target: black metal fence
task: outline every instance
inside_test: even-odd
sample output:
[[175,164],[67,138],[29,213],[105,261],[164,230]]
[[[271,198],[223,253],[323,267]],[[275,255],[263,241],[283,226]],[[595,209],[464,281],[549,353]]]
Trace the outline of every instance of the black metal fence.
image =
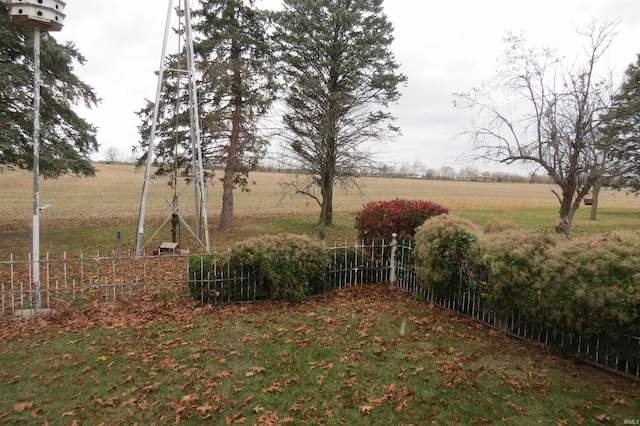
[[[484,303],[477,285],[470,279],[464,280],[456,294],[435,294],[422,284],[414,267],[412,242],[391,240],[369,244],[345,244],[326,247],[331,256],[326,283],[323,288],[314,289],[319,293],[358,284],[390,282],[410,293],[443,308],[461,313],[513,336],[537,341],[566,355],[640,380],[640,336],[622,334],[616,338],[601,336],[584,336],[559,330],[543,329],[528,326],[516,311],[507,317],[498,316]],[[131,254],[103,256],[96,252],[95,256],[82,255],[71,258],[65,255],[58,259],[45,258],[40,261],[41,283],[36,289],[31,280],[31,261],[11,258],[0,262],[0,304],[2,315],[23,315],[34,310],[50,309],[63,304],[91,301],[114,302],[125,298],[132,299],[152,292],[169,291],[173,294],[187,295],[188,289],[190,256],[135,256]],[[215,273],[198,279],[212,291],[221,295],[215,302],[224,303],[261,300],[269,296],[256,283],[250,270],[231,270],[225,260],[229,252],[212,253]]]
[[461,273],[460,276],[467,277],[460,284],[459,291],[454,294],[435,294],[429,290],[427,286],[421,285],[418,275],[413,267],[413,245],[408,241],[397,246],[397,285],[405,290],[438,306],[467,315],[481,322],[518,338],[537,341],[566,356],[624,375],[640,380],[640,337],[623,333],[614,338],[600,335],[586,336],[574,333],[548,328],[533,327],[527,324],[517,311],[505,317],[496,315],[483,300],[479,286],[467,274]]

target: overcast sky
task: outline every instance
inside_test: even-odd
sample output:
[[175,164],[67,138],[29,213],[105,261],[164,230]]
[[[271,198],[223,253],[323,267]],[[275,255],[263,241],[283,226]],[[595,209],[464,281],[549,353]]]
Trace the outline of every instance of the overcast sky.
[[[471,124],[471,115],[453,108],[453,92],[465,92],[479,85],[494,73],[496,60],[504,47],[502,39],[506,32],[523,33],[530,45],[557,47],[562,55],[571,58],[578,56],[586,39],[578,37],[575,28],[583,28],[593,20],[619,20],[618,33],[609,52],[609,64],[621,74],[640,52],[640,0],[538,0],[534,2],[507,0],[451,0],[438,2],[421,0],[384,0],[385,11],[395,28],[393,49],[401,72],[408,76],[408,83],[398,104],[392,109],[403,134],[383,147],[385,160],[390,163],[411,163],[419,161],[431,169],[449,165],[457,169],[465,165],[456,160],[470,146],[465,139],[457,135]],[[102,102],[96,109],[79,111],[87,120],[98,127],[98,140],[102,151],[93,158],[101,161],[107,148],[116,147],[126,159],[138,141],[137,126],[139,122],[134,112],[144,106],[144,99],[154,99],[157,81],[153,71],[158,70],[168,5],[168,0],[144,0],[121,2],[97,0],[66,0],[64,28],[53,35],[60,41],[72,40],[87,59],[86,65],[78,68],[75,72],[95,89]],[[279,0],[255,0],[258,7],[271,8],[279,4]],[[475,164],[482,170],[494,169],[493,165]],[[178,50],[176,44],[168,46],[170,53]],[[520,170],[502,169],[516,173]]]

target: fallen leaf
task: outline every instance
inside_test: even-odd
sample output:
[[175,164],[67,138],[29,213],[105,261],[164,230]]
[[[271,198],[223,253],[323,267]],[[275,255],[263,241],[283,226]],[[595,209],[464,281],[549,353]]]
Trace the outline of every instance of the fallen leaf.
[[136,402],[136,398],[134,397],[122,402],[120,405],[121,406],[134,405]]
[[613,403],[613,405],[625,406],[626,404],[626,400],[622,398],[614,398]]
[[175,411],[176,415],[178,415],[183,412],[187,410],[187,407],[184,405],[175,401],[171,401],[166,404],[166,405]]
[[291,411],[295,412],[299,411],[301,407],[300,406],[297,402],[294,402],[289,409],[289,411]]
[[271,383],[270,386],[262,390],[262,392],[266,393],[273,392],[282,392],[282,386],[280,382],[276,381]]
[[143,395],[145,396],[149,393],[156,390],[160,387],[160,383],[158,382],[155,383],[147,386],[143,388]]
[[546,384],[543,384],[539,385],[533,387],[542,393],[545,394],[546,394],[551,392],[551,388],[547,385]]
[[371,405],[362,405],[358,407],[361,414],[364,415],[368,415],[374,407]]
[[612,422],[615,420],[609,416],[608,415],[604,413],[597,416],[596,415],[596,419],[602,422]]
[[207,402],[205,405],[197,407],[197,411],[204,413],[210,412],[213,407]]
[[195,394],[191,394],[182,397],[181,402],[188,402],[188,403],[197,401],[199,397]]
[[251,377],[266,370],[264,367],[260,367],[254,366],[255,367],[251,367],[250,371],[246,373],[245,374],[246,377]]
[[23,403],[18,403],[14,404],[14,410],[20,412],[22,412],[33,407],[33,403],[31,402],[21,402]]
[[512,407],[518,414],[522,415],[526,415],[526,413],[523,408],[523,407],[518,405],[514,403],[508,403],[508,405]]
[[97,358],[96,357],[96,361],[100,361],[102,362],[107,360],[109,356],[103,355],[101,356]]

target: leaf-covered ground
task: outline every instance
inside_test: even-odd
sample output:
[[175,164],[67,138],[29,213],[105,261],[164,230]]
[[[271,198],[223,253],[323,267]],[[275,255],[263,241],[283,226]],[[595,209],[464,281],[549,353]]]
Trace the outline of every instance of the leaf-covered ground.
[[267,425],[288,424],[330,425],[339,424],[413,425],[436,424],[489,424],[508,423],[520,425],[621,424],[640,420],[640,384],[558,358],[536,344],[509,338],[494,330],[406,295],[403,291],[384,285],[354,287],[298,304],[269,302],[249,304],[198,307],[182,296],[166,292],[114,304],[94,304],[57,310],[46,316],[25,320],[9,318],[0,319],[0,423],[50,425],[93,424],[228,424]]

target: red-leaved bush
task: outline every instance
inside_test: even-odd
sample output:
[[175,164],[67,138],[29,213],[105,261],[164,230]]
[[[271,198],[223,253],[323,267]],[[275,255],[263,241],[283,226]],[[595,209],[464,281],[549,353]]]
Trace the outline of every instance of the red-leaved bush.
[[389,240],[392,233],[396,233],[399,239],[413,238],[417,228],[430,218],[439,215],[448,213],[448,209],[438,204],[429,201],[396,199],[389,201],[381,201],[371,202],[365,205],[361,211],[357,214],[355,227],[358,231],[359,239],[369,242],[381,239]]

